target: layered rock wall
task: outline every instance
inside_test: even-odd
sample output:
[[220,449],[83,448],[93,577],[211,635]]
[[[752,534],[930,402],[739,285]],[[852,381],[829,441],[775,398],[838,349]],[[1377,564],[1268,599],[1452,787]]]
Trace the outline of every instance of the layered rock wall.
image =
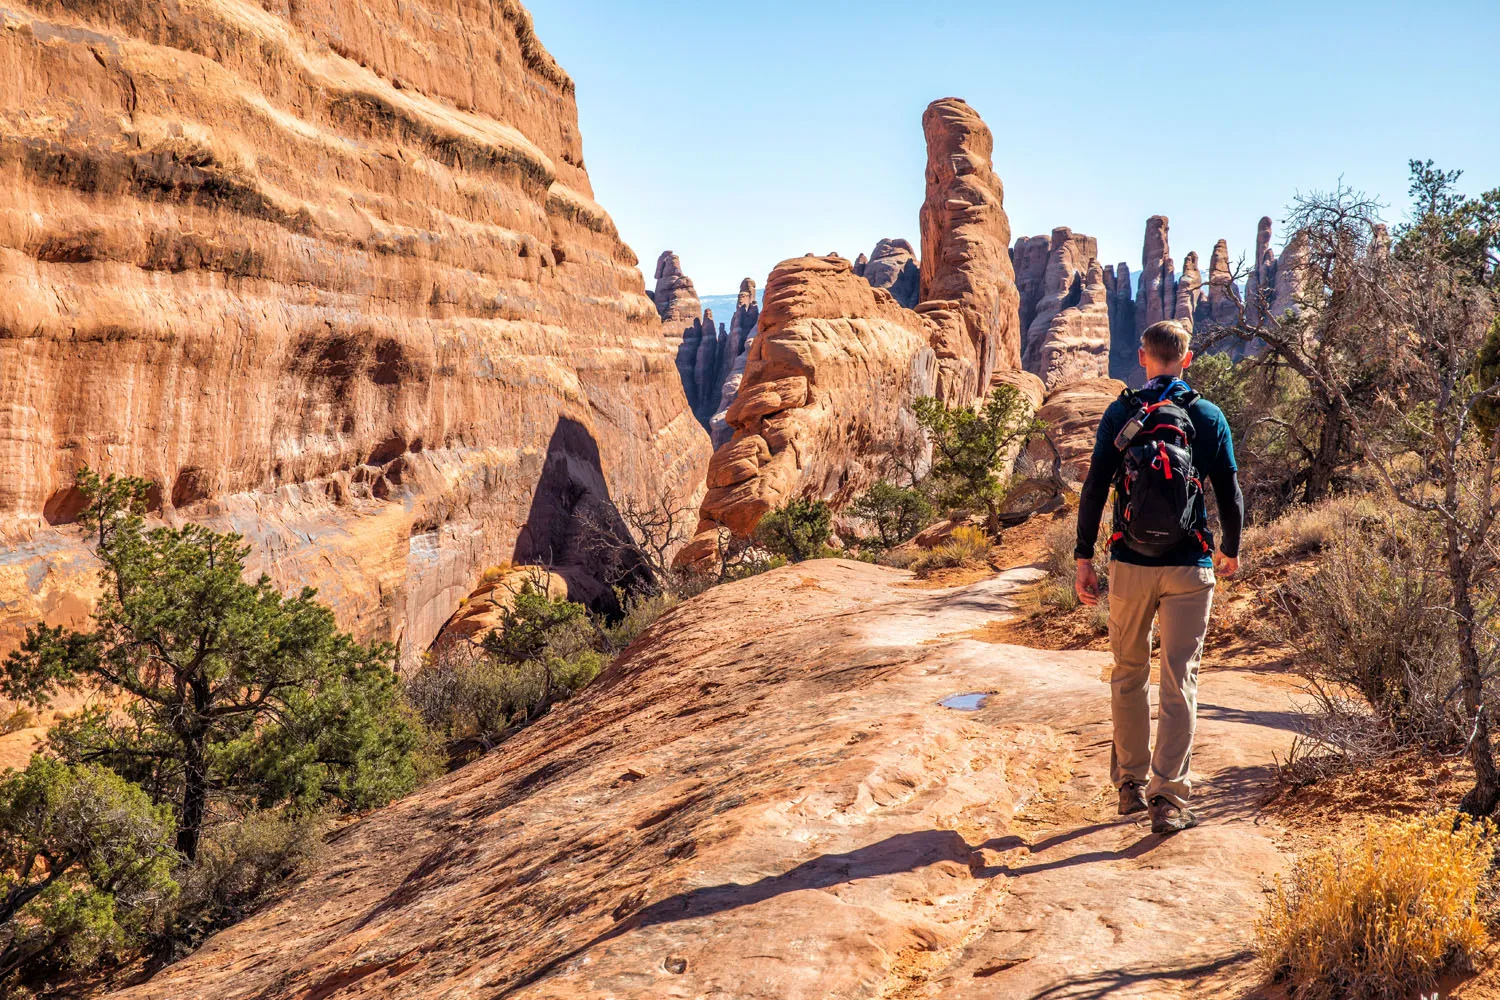
[[572,82],[536,40],[528,13],[512,0],[474,7],[447,0],[308,0],[290,5],[62,3],[35,1],[0,13],[0,460],[0,532],[10,552],[0,578],[5,639],[36,617],[76,621],[86,610],[93,574],[76,517],[72,475],[82,464],[159,483],[161,516],[242,530],[255,548],[251,563],[285,586],[318,585],[344,625],[367,637],[397,640],[409,660],[421,650],[489,563],[571,560],[568,509],[591,496],[645,494],[665,484],[689,498],[700,488],[709,440],[688,410],[669,344],[631,252],[592,195],[579,138]]
[[886,289],[900,306],[913,309],[918,303],[920,294],[920,269],[915,251],[906,239],[881,239],[861,266],[856,260],[856,272],[865,278],[873,287]]

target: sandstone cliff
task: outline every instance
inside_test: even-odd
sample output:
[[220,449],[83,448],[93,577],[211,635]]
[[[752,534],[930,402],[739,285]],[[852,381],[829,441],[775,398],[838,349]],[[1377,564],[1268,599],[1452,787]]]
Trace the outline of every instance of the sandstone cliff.
[[76,620],[87,608],[93,573],[77,527],[72,475],[80,465],[149,477],[160,485],[162,517],[198,519],[244,532],[256,549],[252,564],[285,585],[317,584],[344,625],[367,637],[395,639],[409,659],[425,645],[487,565],[510,559],[570,562],[568,506],[592,496],[644,493],[665,484],[690,497],[699,489],[710,446],[687,406],[668,343],[631,252],[592,195],[578,132],[572,82],[536,40],[528,14],[513,0],[477,6],[441,0],[327,0],[290,4],[70,4],[34,0],[0,16],[0,411],[0,533],[10,553],[0,576],[5,636],[34,618]]
[[755,281],[746,277],[741,283],[737,298],[736,309],[729,327],[726,348],[721,364],[728,366],[721,368],[719,397],[717,407],[710,422],[713,447],[718,448],[728,441],[733,432],[727,421],[727,410],[736,397],[748,359],[749,349],[759,329],[759,307],[757,303]]
[[[1102,269],[1096,260],[1089,260],[1086,273],[1074,276],[1077,300],[1065,300],[1066,304],[1053,315],[1035,342],[1033,358],[1026,369],[1038,375],[1048,390],[1086,379],[1107,378],[1110,364],[1111,338],[1108,296]],[[1038,312],[1037,323],[1044,317]]]
[[915,310],[904,309],[886,289],[873,287],[850,261],[836,255],[798,257],[781,262],[768,278],[759,324],[735,399],[724,414],[734,436],[714,453],[695,538],[679,557],[685,563],[706,559],[715,551],[720,528],[747,535],[767,512],[801,491],[842,501],[883,474],[890,453],[916,432],[909,405],[916,395],[934,395],[967,403],[987,390],[994,370],[1019,367],[1018,301],[1008,249],[1009,235],[1001,185],[990,164],[993,137],[978,115],[961,100],[934,101],[922,119],[928,143],[927,199],[922,207],[921,301]]
[[[1048,243],[1048,253],[1039,292],[1032,308],[1032,319],[1028,326],[1022,329],[1022,367],[1040,375],[1040,351],[1053,319],[1061,310],[1077,306],[1083,293],[1083,285],[1091,265],[1098,257],[1097,240],[1080,233],[1076,234],[1064,226],[1053,230]],[[1107,304],[1101,295],[1100,303],[1107,310]],[[1102,287],[1102,270],[1099,277]]]

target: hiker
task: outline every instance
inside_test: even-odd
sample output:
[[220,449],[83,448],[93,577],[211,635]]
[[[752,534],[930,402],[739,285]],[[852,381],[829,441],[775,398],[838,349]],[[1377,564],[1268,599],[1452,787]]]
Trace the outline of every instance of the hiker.
[[[1218,555],[1218,574],[1228,578],[1237,572],[1243,509],[1230,429],[1221,409],[1192,392],[1183,377],[1193,358],[1188,331],[1172,320],[1151,324],[1142,335],[1138,356],[1148,379],[1142,389],[1125,391],[1103,414],[1080,502],[1076,543],[1076,593],[1086,605],[1099,600],[1099,581],[1092,561],[1105,501],[1113,485],[1115,496],[1110,552],[1108,632],[1114,661],[1111,684],[1114,736],[1110,780],[1119,790],[1119,815],[1149,811],[1153,833],[1174,833],[1198,825],[1188,806],[1198,671],[1215,588],[1214,539],[1208,524],[1204,483],[1213,484],[1222,532]],[[1159,714],[1154,754],[1151,749],[1149,687],[1153,618],[1160,638]]]

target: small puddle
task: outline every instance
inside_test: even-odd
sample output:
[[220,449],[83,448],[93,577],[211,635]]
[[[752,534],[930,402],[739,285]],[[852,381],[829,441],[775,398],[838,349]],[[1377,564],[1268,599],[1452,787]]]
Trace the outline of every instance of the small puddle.
[[969,693],[951,695],[940,700],[939,704],[943,707],[960,711],[976,711],[982,708],[986,700],[991,696],[987,693]]

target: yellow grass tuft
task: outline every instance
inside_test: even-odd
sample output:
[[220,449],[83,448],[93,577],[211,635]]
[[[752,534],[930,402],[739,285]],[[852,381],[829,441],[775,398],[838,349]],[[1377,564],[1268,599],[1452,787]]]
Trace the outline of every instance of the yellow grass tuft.
[[1469,966],[1488,940],[1483,912],[1493,851],[1486,838],[1493,832],[1493,824],[1465,821],[1455,829],[1456,814],[1450,811],[1416,818],[1377,821],[1295,864],[1289,880],[1279,881],[1256,927],[1261,961],[1274,980],[1287,982],[1296,1000],[1328,1000],[1349,997],[1395,1000],[1434,986],[1442,973]]

